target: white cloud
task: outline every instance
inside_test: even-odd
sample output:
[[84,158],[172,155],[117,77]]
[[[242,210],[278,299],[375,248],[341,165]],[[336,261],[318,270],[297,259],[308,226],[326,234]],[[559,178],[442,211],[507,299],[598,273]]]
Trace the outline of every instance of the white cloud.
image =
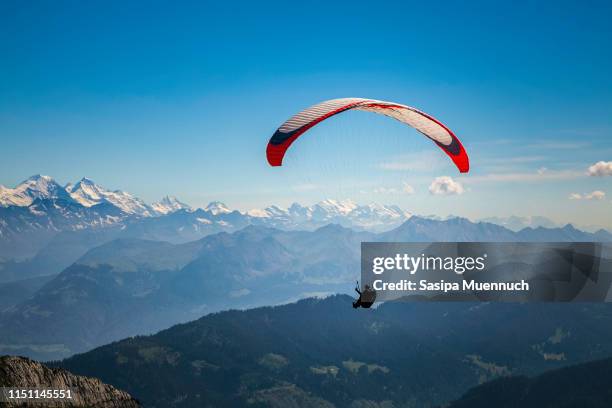
[[612,176],[612,161],[604,162],[606,161],[600,161],[588,167],[588,176]]
[[407,194],[412,194],[415,192],[414,188],[410,185],[408,183],[404,182],[403,185],[403,192]]
[[597,200],[603,200],[605,197],[605,192],[597,190],[598,191],[594,191],[591,193],[586,195],[585,198],[588,200],[592,200],[590,199]]
[[442,176],[434,179],[429,188],[430,193],[436,195],[444,195],[463,194],[465,190],[462,184],[454,180],[448,176]]
[[598,190],[597,190],[590,193],[581,194],[577,193],[571,193],[568,198],[571,200],[603,200],[606,196],[605,192]]

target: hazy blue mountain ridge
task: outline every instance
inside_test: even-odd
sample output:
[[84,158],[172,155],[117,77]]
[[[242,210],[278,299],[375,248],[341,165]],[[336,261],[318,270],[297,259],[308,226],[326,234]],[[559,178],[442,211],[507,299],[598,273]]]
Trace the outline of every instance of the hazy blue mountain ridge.
[[458,217],[443,221],[413,217],[392,231],[378,234],[330,225],[311,231],[284,231],[272,228],[252,225],[233,233],[223,232],[183,244],[124,238],[111,241],[91,250],[36,292],[33,296],[10,308],[0,315],[0,343],[5,351],[16,349],[21,353],[40,358],[56,358],[87,350],[98,345],[131,335],[151,333],[176,323],[194,319],[204,314],[230,308],[244,308],[283,303],[314,295],[351,292],[360,270],[360,243],[364,241],[536,241],[542,239],[554,241],[593,240],[595,236],[569,227],[558,229],[527,229],[516,233],[494,224],[472,222]]

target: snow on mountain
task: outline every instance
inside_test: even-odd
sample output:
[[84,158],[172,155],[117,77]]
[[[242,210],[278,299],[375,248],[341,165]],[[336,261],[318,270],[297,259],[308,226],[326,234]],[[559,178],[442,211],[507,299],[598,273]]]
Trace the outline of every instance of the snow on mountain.
[[[97,184],[90,179],[84,178],[75,184],[70,183],[63,187],[50,177],[42,175],[36,175],[29,178],[14,188],[8,188],[0,185],[0,207],[27,207],[32,205],[35,200],[63,200],[77,203],[85,207],[90,207],[103,203],[110,203],[125,213],[143,216],[151,216],[157,213],[153,208],[140,199],[128,193],[119,190],[111,191]],[[168,201],[166,214],[174,206],[179,204]]]
[[[273,205],[262,209],[252,209],[245,212],[244,214],[255,218],[285,218],[289,216],[288,210],[275,205]],[[293,205],[298,205],[297,203]]]
[[[197,240],[209,235],[221,232],[234,232],[250,225],[289,230],[312,231],[331,224],[359,231],[384,232],[392,230],[402,225],[412,226],[410,233],[423,239],[432,238],[421,234],[430,225],[438,226],[435,233],[450,238],[443,226],[455,226],[458,232],[463,219],[449,216],[443,219],[436,217],[416,217],[397,206],[373,203],[364,205],[347,200],[326,200],[310,205],[293,204],[287,208],[272,205],[266,208],[247,211],[237,211],[218,201],[212,202],[203,209],[193,209],[173,197],[165,197],[160,201],[151,205],[128,193],[108,190],[85,178],[74,184],[68,184],[64,188],[48,176],[34,176],[14,188],[0,187],[0,256],[23,259],[33,256],[59,234],[58,243],[74,232],[83,232],[97,242],[95,237],[116,234],[126,237],[179,243]],[[490,220],[514,230],[521,230],[521,239],[559,240],[559,229],[551,229],[542,217],[531,217],[527,219]],[[578,240],[587,240],[607,241],[612,239],[610,233],[602,230],[586,236],[567,227],[561,230],[563,239],[568,237]],[[495,238],[495,226],[487,223],[485,236]]]
[[[275,206],[243,212],[234,211],[222,202],[213,201],[204,208],[202,214],[196,214],[200,219],[197,224],[202,224],[202,220],[230,229],[249,224],[266,225],[280,228],[295,229],[313,229],[330,223],[334,223],[349,227],[379,231],[393,228],[412,216],[396,206],[386,206],[378,204],[359,205],[351,200],[338,200],[327,199],[307,207],[294,202],[288,209]],[[128,216],[150,217],[167,216],[181,210],[194,211],[186,204],[181,202],[174,197],[165,197],[160,201],[151,205],[129,193],[119,190],[111,191],[84,177],[75,184],[69,183],[64,188],[48,176],[34,176],[12,189],[0,185],[0,206],[7,207],[17,206],[24,207],[30,206],[37,199],[62,199],[87,208],[105,203],[115,207]],[[32,214],[41,216],[39,209],[31,208]]]
[[[286,208],[273,205],[266,208],[246,211],[237,211],[218,201],[211,202],[203,209],[196,210],[174,197],[167,196],[158,202],[150,205],[129,193],[118,190],[111,191],[86,178],[63,187],[50,177],[38,175],[28,179],[14,188],[0,187],[0,207],[9,210],[22,207],[30,214],[24,218],[22,213],[7,210],[0,220],[0,236],[36,228],[50,228],[54,230],[75,229],[115,224],[130,225],[133,230],[143,218],[152,219],[145,224],[152,237],[170,231],[192,231],[187,236],[194,239],[214,232],[235,230],[251,224],[291,230],[312,230],[330,224],[337,224],[345,227],[376,232],[389,231],[411,218],[412,214],[397,206],[374,203],[363,205],[350,200],[339,200],[327,199],[308,206],[295,203]],[[496,217],[480,220],[503,226],[513,231],[539,227],[552,228],[558,226],[552,221],[542,216],[524,217]],[[431,216],[426,218],[441,220],[454,219],[453,215],[443,218]],[[97,209],[95,213],[82,213],[82,209]],[[52,213],[52,217],[45,221],[41,218]],[[53,202],[35,205],[42,200]],[[71,216],[79,213],[77,218]]]
[[398,225],[410,218],[411,218],[412,214],[395,205],[387,206],[375,203],[373,203],[368,205],[356,207],[350,214],[352,221],[362,227],[368,229],[376,229],[377,225]]
[[189,205],[179,201],[176,197],[172,196],[165,196],[158,202],[152,204],[151,207],[157,215],[158,214],[165,215],[180,210],[187,210],[189,211],[193,209]]
[[224,203],[217,201],[213,201],[206,206],[204,210],[214,215],[227,214],[232,212]]
[[245,212],[245,215],[256,218],[269,218],[270,214],[265,210],[267,209],[252,209]]
[[5,207],[13,206],[22,207],[31,205],[37,199],[70,199],[69,195],[64,188],[57,183],[54,179],[48,176],[40,175],[36,175],[29,178],[12,189],[0,185],[0,206]]
[[351,200],[336,200],[328,199],[322,201],[318,203],[313,206],[314,211],[319,211],[327,215],[347,215],[359,207],[357,204]]
[[87,178],[82,178],[75,186],[68,185],[70,196],[76,201],[87,208],[104,202],[110,203],[117,207],[127,214],[131,214],[143,216],[151,216],[155,214],[153,208],[140,199],[128,193],[119,190],[111,191],[104,188]]
[[182,209],[191,210],[190,206],[178,200],[176,197],[166,196],[158,202],[149,205],[139,198],[129,193],[119,190],[111,191],[99,185],[87,178],[82,178],[76,185],[68,184],[66,187],[72,198],[84,206],[89,207],[105,202],[112,204],[128,214],[143,216],[147,217],[159,215],[165,215]]
[[287,210],[277,206],[271,206],[264,209],[247,210],[244,214],[254,218],[261,223],[266,223],[272,226],[295,229],[296,228],[313,229],[331,223],[339,224],[344,226],[380,231],[396,227],[412,215],[396,206],[387,206],[375,203],[364,205],[359,205],[350,200],[334,200],[328,199],[307,207],[294,202]]
[[[103,203],[110,203],[127,214],[145,216],[164,215],[182,209],[191,209],[188,205],[173,197],[166,196],[159,202],[149,205],[142,200],[129,193],[118,190],[112,191],[100,186],[90,179],[83,178],[75,184],[69,183],[63,187],[51,177],[42,175],[36,175],[29,178],[15,187],[11,188],[0,185],[0,207],[28,207],[36,200],[63,200],[75,202],[85,207],[90,207]],[[223,205],[219,203],[217,212],[232,212]]]
[[103,201],[103,196],[106,190],[96,184],[91,179],[83,178],[75,185],[69,182],[65,187],[65,188],[74,200],[86,207],[90,207]]
[[305,207],[297,203],[293,203],[289,208],[287,211],[291,216],[299,219],[303,219],[307,220],[311,218],[313,213],[313,208],[311,207]]

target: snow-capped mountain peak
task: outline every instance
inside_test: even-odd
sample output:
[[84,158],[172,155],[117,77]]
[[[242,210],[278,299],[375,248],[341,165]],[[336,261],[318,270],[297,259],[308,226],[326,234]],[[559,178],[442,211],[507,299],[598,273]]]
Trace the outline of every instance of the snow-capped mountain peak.
[[70,197],[63,187],[58,184],[53,178],[43,175],[36,175],[29,178],[21,183],[13,189],[2,186],[0,188],[0,206],[30,206],[35,199],[69,199]]
[[360,205],[350,200],[339,200],[327,199],[310,206],[304,206],[298,203],[294,203],[287,209],[273,205],[262,209],[249,210],[243,214],[275,226],[287,228],[303,228],[307,229],[318,226],[334,223],[346,226],[376,230],[381,230],[389,229],[400,224],[412,216],[410,213],[396,206],[387,206],[374,203],[366,205]]
[[204,210],[209,212],[214,215],[225,214],[233,212],[224,203],[217,201],[213,201],[206,206]]
[[370,203],[370,204],[357,207],[353,212],[357,215],[361,217],[372,217],[390,219],[400,219],[404,220],[409,218],[413,215],[406,211],[395,205],[384,205],[377,203]]
[[158,214],[164,215],[180,210],[193,210],[190,206],[180,201],[174,196],[165,196],[158,202],[152,204],[151,206],[154,211]]
[[284,218],[289,216],[289,212],[288,210],[275,205],[270,206],[263,209],[252,209],[243,213],[246,215],[257,218],[270,218],[268,219],[277,218]]
[[269,218],[270,214],[264,209],[252,209],[247,211],[243,214],[256,218]]
[[[128,215],[146,216],[165,215],[181,209],[192,209],[186,204],[181,202],[174,197],[164,197],[160,202],[150,205],[129,193],[118,190],[112,191],[96,183],[85,176],[75,184],[69,183],[62,187],[52,177],[41,175],[35,175],[24,181],[14,188],[10,188],[0,185],[0,207],[29,207],[37,199],[61,199],[69,202],[76,203],[88,208],[103,203],[111,204]],[[224,205],[219,211],[231,212]]]
[[[202,210],[209,214],[201,218],[220,225],[230,224],[235,228],[253,223],[259,225],[263,224],[281,228],[298,229],[302,228],[309,229],[332,223],[364,229],[383,230],[391,228],[410,218],[411,214],[395,206],[387,206],[374,203],[363,206],[350,200],[327,199],[309,206],[293,203],[288,209],[273,205],[263,209],[258,209],[242,212],[234,211],[222,202],[213,201]],[[74,205],[91,208],[104,203],[117,208],[124,215],[117,218],[119,223],[125,216],[150,217],[169,215],[180,210],[194,211],[191,207],[174,197],[167,196],[151,205],[129,193],[119,190],[112,191],[85,177],[73,184],[69,183],[63,187],[50,177],[38,175],[28,179],[14,188],[0,187],[0,206],[30,207],[35,199],[62,199]],[[41,207],[31,208],[32,213],[39,214],[49,207],[44,203]]]
[[16,189],[30,192],[33,194],[40,194],[40,196],[47,196],[51,195],[56,191],[61,189],[61,187],[52,177],[44,175],[36,175],[29,178],[20,184]]
[[346,215],[358,208],[357,204],[351,200],[339,200],[327,199],[315,204],[314,207],[318,207],[323,209],[329,213],[337,214],[342,215]]
[[65,189],[70,193],[74,200],[78,202],[82,205],[88,207],[104,202],[105,196],[108,191],[91,180],[86,178],[83,178],[74,185],[68,184]]
[[143,216],[152,216],[153,212],[150,206],[140,199],[120,190],[111,191],[97,184],[93,180],[86,178],[82,178],[78,183],[71,187],[70,192],[71,197],[85,207],[90,207],[105,202],[109,203],[117,207],[127,214],[133,214]]

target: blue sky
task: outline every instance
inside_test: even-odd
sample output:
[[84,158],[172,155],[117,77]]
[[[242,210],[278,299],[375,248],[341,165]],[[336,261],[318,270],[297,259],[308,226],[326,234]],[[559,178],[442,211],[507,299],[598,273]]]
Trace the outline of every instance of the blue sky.
[[[416,213],[477,217],[542,214],[562,222],[612,226],[612,177],[588,177],[586,169],[598,161],[612,161],[612,31],[610,2],[441,2],[435,6],[426,2],[232,2],[109,2],[5,1],[0,4],[0,138],[1,142],[0,183],[11,187],[34,173],[50,174],[63,183],[87,176],[108,187],[127,190],[151,202],[170,193],[195,206],[219,199],[238,209],[274,204],[309,203],[328,197],[397,204]],[[293,146],[282,168],[268,168],[264,155],[266,142],[277,126],[295,111],[325,99],[350,96],[368,97],[410,104],[436,116],[454,130],[471,155],[472,171],[462,177],[437,148],[414,131],[385,117],[353,111],[318,126]],[[464,194],[432,195],[428,187],[438,176],[449,176],[463,185]],[[584,199],[595,190],[607,194],[603,199]],[[569,200],[570,194],[580,194],[582,199]]]

